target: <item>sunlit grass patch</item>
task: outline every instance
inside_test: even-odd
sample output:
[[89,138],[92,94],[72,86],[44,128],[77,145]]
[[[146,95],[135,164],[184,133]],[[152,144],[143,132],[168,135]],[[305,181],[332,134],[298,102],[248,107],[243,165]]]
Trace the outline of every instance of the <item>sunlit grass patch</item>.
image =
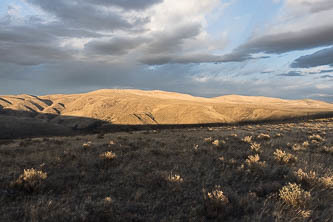
[[224,205],[224,204],[228,204],[229,202],[228,197],[224,195],[223,190],[222,192],[221,186],[215,186],[214,190],[211,190],[213,191],[207,193],[207,197],[211,200],[213,201]]
[[109,196],[108,196],[104,198],[104,203],[107,204],[111,204],[113,201],[111,197]]
[[11,184],[14,187],[18,188],[31,192],[31,191],[35,191],[42,185],[43,181],[47,179],[47,173],[40,171],[36,170],[33,168],[29,169],[24,169],[24,170],[23,174],[20,175],[18,179]]
[[252,142],[252,136],[245,136],[242,140],[243,142],[250,143]]
[[285,163],[285,164],[289,163],[293,163],[297,161],[297,157],[292,154],[288,153],[287,153],[284,151],[280,149],[276,149],[274,153],[273,153],[275,160],[279,161],[281,163]]
[[246,164],[250,167],[258,166],[260,167],[264,167],[266,166],[266,162],[264,161],[260,161],[260,157],[259,154],[254,154],[256,155],[249,155],[245,162],[246,162]]
[[183,178],[178,174],[169,173],[171,174],[168,176],[168,181],[176,183],[180,183],[183,182]]
[[271,136],[268,134],[262,133],[258,135],[257,138],[258,139],[263,140],[267,140],[271,139]]
[[108,152],[105,152],[101,154],[100,153],[100,158],[104,160],[112,160],[116,158],[117,156],[116,154],[111,151],[106,151]]
[[300,182],[305,182],[306,184],[315,185],[318,179],[317,180],[317,176],[315,172],[313,171],[308,172],[308,173],[303,171],[302,169],[297,169],[299,170],[295,172],[295,174],[297,178]]
[[221,220],[229,215],[231,211],[231,207],[229,199],[224,193],[221,187],[221,186],[218,185],[213,188],[210,192],[206,192],[206,190],[203,190],[204,194],[205,206],[206,216],[212,218],[218,218]]
[[313,171],[308,172],[308,173],[303,171],[302,169],[299,169],[295,174],[297,178],[300,182],[304,183],[313,187],[322,187],[329,188],[327,189],[333,188],[333,175],[328,175],[320,177]]
[[329,146],[325,145],[322,147],[322,151],[326,153],[333,154],[333,146],[331,145],[327,145]]
[[261,144],[255,142],[253,143],[252,143],[250,147],[252,151],[259,152],[261,151]]
[[117,143],[113,140],[110,140],[108,144],[110,146],[115,145]]
[[212,142],[213,140],[213,138],[211,137],[208,137],[204,138],[204,141],[208,143]]
[[299,185],[295,183],[289,183],[283,187],[279,190],[279,197],[287,204],[297,208],[304,208],[310,200],[311,199],[311,195],[310,192],[303,190],[300,185]]
[[292,147],[293,150],[296,151],[302,151],[306,150],[309,146],[309,143],[310,142],[306,141],[301,144],[294,144]]
[[219,139],[215,140],[212,142],[213,145],[217,147],[221,147],[223,145],[227,143],[223,140],[217,140]]
[[82,147],[85,149],[90,148],[92,145],[92,141],[89,141],[84,143],[83,142]]
[[324,137],[323,139],[319,134],[315,134],[311,135],[307,138],[312,141],[314,140],[320,142],[324,141]]
[[327,176],[321,177],[319,178],[319,182],[326,188],[328,188],[333,189],[333,175],[329,176]]
[[281,133],[276,133],[274,136],[275,138],[279,138],[283,136],[283,134]]

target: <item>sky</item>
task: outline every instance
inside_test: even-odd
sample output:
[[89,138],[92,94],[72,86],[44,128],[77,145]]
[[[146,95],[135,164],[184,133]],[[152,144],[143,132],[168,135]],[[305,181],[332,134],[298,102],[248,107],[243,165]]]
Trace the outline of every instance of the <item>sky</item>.
[[0,0],[0,94],[28,94],[39,95],[59,93],[80,93],[105,88],[117,88],[172,91],[205,97],[212,97],[233,94],[257,96],[277,97],[287,99],[316,99],[333,102],[333,0],[160,0]]

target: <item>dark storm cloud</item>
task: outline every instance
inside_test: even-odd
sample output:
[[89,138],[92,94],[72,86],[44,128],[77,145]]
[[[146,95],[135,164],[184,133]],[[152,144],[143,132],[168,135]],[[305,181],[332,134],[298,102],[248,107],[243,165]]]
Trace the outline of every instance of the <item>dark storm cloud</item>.
[[92,37],[94,38],[106,36],[101,34],[80,29],[75,29],[59,25],[59,24],[52,23],[50,24],[37,24],[15,25],[9,25],[5,26],[0,24],[0,41],[5,42],[30,43],[50,43],[58,40],[63,37],[70,37],[85,38]]
[[139,59],[142,63],[150,65],[177,64],[200,63],[209,63],[232,62],[238,62],[246,60],[251,58],[251,56],[242,54],[235,53],[224,55],[216,55],[205,53],[194,53],[190,54],[182,53],[183,49],[182,46],[185,40],[191,39],[195,39],[201,32],[202,28],[200,24],[194,23],[192,24],[188,24],[166,32],[161,32],[152,34],[152,42],[146,42],[146,47],[144,55]]
[[178,51],[178,53],[181,49],[181,46],[184,41],[184,40],[194,38],[201,33],[201,28],[202,28],[200,24],[196,23],[191,23],[193,24],[189,24],[183,25],[174,29],[166,30],[168,31],[159,32],[152,34],[152,40],[148,45],[147,49],[147,53],[165,53]]
[[296,68],[307,68],[325,65],[328,65],[333,66],[333,47],[329,48],[328,48],[320,50],[310,55],[308,55],[302,56],[298,58],[292,63],[291,67]]
[[0,43],[1,41],[3,45],[5,43],[3,42],[29,43],[45,43],[50,42],[55,40],[55,37],[49,33],[48,32],[44,32],[38,29],[38,27],[17,26],[1,26],[0,24]]
[[138,60],[144,64],[151,65],[178,64],[199,63],[209,63],[232,62],[238,62],[252,58],[248,55],[234,53],[225,55],[216,55],[205,53],[185,53],[182,47],[185,40],[191,39],[195,39],[201,32],[202,28],[200,24],[193,23],[170,30],[166,32],[161,32],[152,34],[150,41],[146,41],[145,44],[144,54]]
[[162,55],[150,55],[146,56],[141,59],[141,62],[145,64],[152,65],[174,64],[202,63],[213,63],[234,62],[240,62],[245,60],[252,59],[249,57],[243,57],[243,55],[231,54],[219,56],[218,55],[206,54],[202,54],[180,55],[181,56],[173,55],[166,55],[160,54]]
[[54,22],[48,23],[37,17],[31,17],[25,21],[24,20],[24,24],[18,25],[12,24],[10,21],[8,24],[0,23],[0,48],[4,48],[10,42],[12,47],[14,43],[20,43],[21,45],[17,44],[17,48],[21,46],[30,44],[35,46],[42,45],[41,49],[47,46],[56,48],[60,43],[60,41],[69,38],[96,38],[110,36],[105,34],[101,34],[87,30],[69,27]]
[[295,77],[304,76],[299,72],[295,71],[291,71],[289,72],[284,74],[280,74],[277,76]]
[[39,6],[43,10],[55,16],[60,20],[58,21],[66,26],[70,26],[73,28],[83,28],[91,30],[105,30],[128,29],[132,28],[145,22],[144,20],[138,19],[133,22],[129,22],[125,17],[118,13],[114,11],[108,10],[104,7],[96,7],[96,4],[90,4],[86,1],[76,0],[69,1],[65,0],[50,1],[40,0],[26,0],[30,3]]
[[66,51],[60,48],[47,45],[39,44],[14,43],[7,42],[5,43],[0,41],[0,61],[5,62],[24,65],[38,65],[44,63],[59,61],[69,59],[71,59],[71,56],[66,49]]
[[49,62],[57,61],[71,58],[71,50],[59,47],[58,37],[50,32],[40,29],[34,26],[0,26],[0,62],[6,62],[15,64],[30,65],[36,65],[44,63]]
[[[251,55],[256,53],[279,54],[285,53],[298,50],[304,50],[311,49],[317,47],[329,46],[333,44],[333,24],[326,26],[318,26],[297,31],[263,35],[263,36],[253,38],[248,41],[244,44],[235,49],[232,53],[226,56],[234,59],[230,61],[244,61],[253,58]],[[227,59],[226,62],[230,62]]]
[[110,40],[104,41],[99,40],[93,41],[92,41],[86,44],[85,47],[86,52],[95,54],[106,55],[122,55],[127,53],[132,49],[134,49],[149,40],[146,38],[120,38],[116,37]]
[[51,23],[49,24],[44,24],[34,25],[39,28],[37,29],[41,32],[47,33],[53,35],[57,37],[64,37],[83,38],[97,38],[101,37],[108,36],[107,34],[102,34],[95,32],[83,29],[77,28],[68,27],[64,27],[63,25],[56,23]]
[[[248,41],[244,44],[235,49],[232,53],[221,56],[207,55],[175,56],[169,54],[157,56],[151,55],[146,55],[141,61],[147,64],[183,63],[218,62],[240,62],[255,58],[251,55],[258,53],[277,54],[287,53],[292,51],[312,49],[313,48],[333,45],[333,24],[326,26],[318,26],[291,32],[287,32],[274,34],[269,34],[253,38]],[[164,48],[166,51],[172,49],[177,49],[182,38],[176,38],[177,41],[166,36],[165,41],[159,40],[158,43],[152,44],[150,52],[162,52]],[[326,58],[323,63],[328,60],[332,60],[332,55],[330,58]],[[257,58],[258,59],[267,58],[266,56]],[[191,32],[182,32],[186,34]],[[175,47],[170,47],[170,45]]]
[[304,50],[322,46],[327,46],[333,44],[333,24],[329,25],[331,26],[315,27],[292,32],[287,32],[275,34],[266,35],[252,39],[245,44],[240,46],[236,51],[247,53],[259,53],[261,52],[271,54],[279,54],[297,50]]

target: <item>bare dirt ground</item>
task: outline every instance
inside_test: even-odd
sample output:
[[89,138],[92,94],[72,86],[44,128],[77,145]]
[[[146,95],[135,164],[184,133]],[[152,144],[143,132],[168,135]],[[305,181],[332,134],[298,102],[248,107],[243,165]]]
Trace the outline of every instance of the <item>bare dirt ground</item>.
[[237,126],[191,128],[179,129],[149,130],[66,137],[53,137],[7,140],[0,140],[0,221],[333,221],[333,118],[303,121],[294,123],[256,124]]

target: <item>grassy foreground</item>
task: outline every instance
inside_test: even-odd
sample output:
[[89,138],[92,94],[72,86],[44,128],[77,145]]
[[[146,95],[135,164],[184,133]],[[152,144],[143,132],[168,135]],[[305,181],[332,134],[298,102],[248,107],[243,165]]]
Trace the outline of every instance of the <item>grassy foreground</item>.
[[0,141],[0,221],[333,221],[333,119],[321,119],[295,123],[269,124],[203,128],[139,131],[128,133],[119,133],[69,137],[54,137]]

